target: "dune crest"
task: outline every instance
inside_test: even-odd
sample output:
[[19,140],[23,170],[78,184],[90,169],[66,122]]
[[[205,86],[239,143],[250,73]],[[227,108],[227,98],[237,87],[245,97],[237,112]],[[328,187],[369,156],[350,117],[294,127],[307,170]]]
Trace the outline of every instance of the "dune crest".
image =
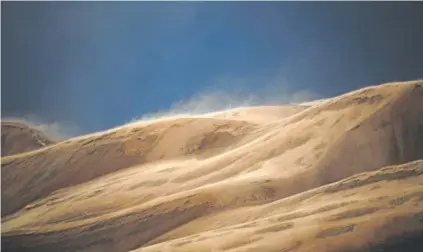
[[362,89],[316,103],[242,108],[203,115],[134,123],[113,129],[52,144],[44,148],[2,158],[2,238],[4,251],[259,251],[374,251],[381,249],[392,252],[396,247],[415,245],[423,230],[423,97],[422,81],[391,83]]
[[50,145],[54,143],[54,141],[45,136],[43,133],[26,125],[23,123],[11,121],[1,121],[1,144],[1,153],[2,157],[5,156],[17,154],[41,148]]

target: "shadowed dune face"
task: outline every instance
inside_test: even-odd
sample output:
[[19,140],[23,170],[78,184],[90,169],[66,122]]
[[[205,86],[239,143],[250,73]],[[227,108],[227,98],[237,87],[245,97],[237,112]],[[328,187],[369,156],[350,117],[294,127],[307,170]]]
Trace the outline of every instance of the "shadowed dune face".
[[393,251],[400,246],[414,252],[423,229],[423,88],[418,82],[385,84],[360,90],[314,104],[243,108],[195,117],[170,119],[135,123],[107,131],[68,140],[38,150],[2,158],[2,239],[4,251],[259,251]]
[[5,156],[17,154],[41,148],[54,143],[53,141],[49,139],[45,136],[39,131],[32,128],[24,124],[16,122],[2,121],[1,124],[1,153],[2,157]]

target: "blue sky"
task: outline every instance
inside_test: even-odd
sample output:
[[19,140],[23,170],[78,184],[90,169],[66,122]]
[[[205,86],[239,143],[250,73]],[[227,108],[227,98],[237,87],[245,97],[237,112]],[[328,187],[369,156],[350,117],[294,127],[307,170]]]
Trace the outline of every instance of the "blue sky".
[[205,93],[218,91],[222,94],[241,91],[241,97],[253,94],[260,96],[260,101],[268,101],[267,96],[272,96],[272,102],[284,102],[290,99],[276,99],[279,95],[286,98],[295,93],[307,91],[310,96],[332,96],[367,85],[399,80],[409,80],[423,77],[422,3],[330,2],[312,3],[298,2],[21,2],[2,3],[2,116],[22,117],[32,115],[44,122],[71,123],[78,126],[78,134],[105,129],[122,124],[144,114],[167,109],[177,102],[191,99]]

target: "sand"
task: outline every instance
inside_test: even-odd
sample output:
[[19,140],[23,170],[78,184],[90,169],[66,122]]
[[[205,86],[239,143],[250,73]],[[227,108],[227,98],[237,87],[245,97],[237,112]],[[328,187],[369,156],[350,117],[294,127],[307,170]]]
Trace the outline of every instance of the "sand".
[[277,251],[388,251],[407,247],[410,252],[423,236],[423,89],[421,80],[373,86],[314,103],[275,106],[247,107],[197,116],[177,117],[137,122],[106,131],[75,138],[18,154],[2,157],[2,244],[4,251]]
[[5,156],[17,154],[41,148],[52,144],[55,142],[51,139],[50,139],[41,132],[28,126],[24,124],[19,122],[9,121],[1,121],[1,150],[2,156]]

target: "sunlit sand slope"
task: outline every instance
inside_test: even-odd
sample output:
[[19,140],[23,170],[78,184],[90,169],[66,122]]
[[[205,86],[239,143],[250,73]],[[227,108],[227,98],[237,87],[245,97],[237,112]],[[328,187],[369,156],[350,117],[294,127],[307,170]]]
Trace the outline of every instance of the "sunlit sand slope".
[[61,188],[78,184],[119,170],[133,165],[147,163],[162,160],[172,160],[192,158],[203,159],[223,152],[240,144],[247,133],[256,130],[256,125],[243,122],[219,120],[210,118],[190,118],[159,122],[137,127],[128,126],[107,132],[107,133],[73,139],[39,150],[2,158],[2,215],[10,213],[34,200],[47,195]]
[[4,251],[302,251],[376,251],[414,244],[423,232],[423,87],[417,82],[384,84],[359,90],[309,106],[294,106],[243,108],[233,111],[220,112],[196,117],[170,119],[135,123],[107,131],[68,140],[42,149],[2,158],[2,239]]
[[[218,251],[406,251],[404,250],[388,250],[402,242],[414,242],[423,237],[423,160],[406,164],[407,165],[386,167],[378,171],[359,174],[341,181],[293,196],[266,204],[224,210],[217,213],[198,218],[152,241],[146,246],[135,251],[165,251],[167,247],[172,251],[207,251],[212,248]],[[421,249],[423,245],[420,239]]]
[[205,116],[210,116],[216,118],[221,118],[251,122],[262,125],[264,125],[278,121],[282,119],[293,115],[304,110],[310,106],[304,105],[293,105],[271,106],[243,107],[224,111],[206,114]]
[[[3,248],[9,251],[123,251],[142,246],[138,251],[202,251],[208,251],[213,248],[217,251],[278,251],[291,248],[295,251],[367,251],[366,249],[385,247],[392,241],[396,243],[417,237],[423,232],[423,160],[404,165],[388,167],[378,171],[360,174],[335,183],[273,202],[267,202],[256,200],[257,204],[244,205],[240,204],[226,205],[219,200],[221,192],[205,191],[200,190],[186,194],[164,197],[160,200],[154,200],[147,204],[134,204],[130,207],[126,206],[128,199],[122,195],[113,202],[100,204],[101,192],[98,193],[98,205],[83,205],[84,198],[97,197],[80,192],[72,198],[57,199],[53,197],[4,220],[2,234]],[[110,205],[116,206],[113,213],[100,213]],[[121,204],[121,211],[116,207]]]

